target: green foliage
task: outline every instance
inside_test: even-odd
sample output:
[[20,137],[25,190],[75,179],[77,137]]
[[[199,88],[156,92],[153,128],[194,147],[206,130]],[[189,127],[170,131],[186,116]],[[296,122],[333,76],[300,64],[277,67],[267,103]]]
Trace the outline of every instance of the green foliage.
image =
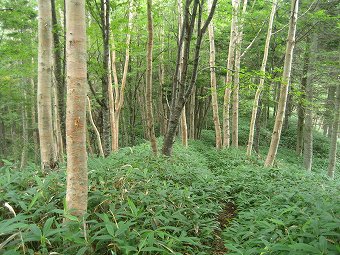
[[[340,205],[338,196],[339,188],[339,182],[331,182],[325,177],[325,173],[318,173],[308,174],[293,164],[284,164],[278,169],[262,169],[263,162],[255,158],[245,158],[245,153],[235,150],[230,150],[207,154],[210,168],[217,174],[223,176],[226,185],[231,185],[231,193],[237,205],[238,211],[237,217],[223,233],[226,247],[231,251],[227,254],[338,254],[340,250],[339,242],[340,238],[340,224],[339,219]],[[285,155],[284,159],[288,159],[292,155]]]

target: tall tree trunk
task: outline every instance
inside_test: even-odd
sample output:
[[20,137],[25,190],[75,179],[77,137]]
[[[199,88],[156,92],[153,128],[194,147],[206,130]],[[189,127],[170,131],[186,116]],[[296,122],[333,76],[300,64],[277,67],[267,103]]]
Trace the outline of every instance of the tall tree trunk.
[[326,110],[324,120],[324,135],[329,137],[330,139],[332,132],[332,113],[334,109],[335,105],[334,98],[335,100],[336,88],[336,87],[332,85],[330,85],[328,89],[328,94],[326,104]]
[[328,163],[329,161],[328,170],[328,176],[334,179],[336,161],[337,149],[337,143],[339,131],[340,117],[340,86],[338,83],[336,91],[336,100],[335,113],[333,125],[333,130],[331,140],[329,155],[329,158]]
[[[202,23],[203,1],[194,0],[191,12],[190,11],[191,0],[186,0],[184,11],[183,23],[183,27],[178,46],[176,67],[174,75],[172,91],[172,98],[168,128],[164,140],[162,151],[163,155],[171,156],[175,136],[178,126],[181,114],[185,104],[192,93],[192,89],[196,83],[200,52],[201,45],[203,36],[213,16],[216,6],[217,0],[214,0],[211,10],[203,26]],[[189,57],[191,40],[196,19],[197,17],[197,34],[195,46],[195,50],[191,75],[190,81],[187,81]],[[183,68],[179,75],[179,67],[181,59],[181,55],[182,47],[184,47],[183,64]],[[188,19],[190,15],[191,19]],[[177,78],[180,77],[180,80]]]
[[272,32],[273,24],[277,6],[277,0],[272,1],[272,7],[269,22],[266,40],[265,42],[264,53],[262,63],[260,70],[262,76],[259,83],[255,96],[253,104],[251,121],[250,122],[250,129],[247,148],[247,156],[250,156],[252,152],[252,149],[254,141],[255,124],[257,117],[257,113],[258,111],[260,98],[264,87],[266,68],[269,50],[270,43]]
[[56,83],[56,79],[53,79],[52,91],[53,95],[53,130],[55,142],[55,148],[56,156],[59,162],[64,162],[63,156],[64,152],[64,149],[62,136],[61,129],[61,124],[59,110],[59,106],[58,93]]
[[[305,121],[303,133],[303,146],[304,166],[307,171],[310,172],[312,168],[313,152],[313,109],[313,73],[311,68],[309,65],[309,70],[307,70],[307,81],[305,89],[306,93],[305,95],[307,103],[305,110]],[[317,35],[315,32],[312,39],[312,44],[310,48],[311,59],[311,63],[317,63],[317,59],[315,56],[318,48]]]
[[67,178],[66,201],[67,211],[76,216],[82,216],[87,210],[88,185],[87,164],[86,141],[86,98],[87,74],[86,51],[86,33],[85,0],[74,0],[66,2],[66,48],[67,54],[66,58],[67,66],[67,114],[66,118],[67,164]]
[[28,146],[29,141],[28,128],[28,122],[27,105],[27,96],[26,91],[23,91],[24,95],[24,100],[22,108],[22,138],[23,138],[21,159],[20,168],[21,169],[25,168],[27,166]]
[[265,167],[269,167],[272,166],[276,157],[278,147],[281,135],[283,120],[285,114],[288,91],[290,80],[291,69],[293,57],[293,53],[295,42],[296,27],[298,10],[299,0],[291,0],[291,15],[289,23],[289,27],[285,58],[285,60],[281,85],[280,97],[272,136],[270,146],[265,163]]
[[103,105],[102,109],[103,139],[103,145],[104,153],[107,157],[111,150],[110,142],[111,138],[110,133],[110,124],[109,101],[109,94],[108,87],[112,85],[109,84],[110,70],[110,46],[109,42],[110,36],[110,24],[109,20],[110,6],[110,0],[101,0],[101,24],[103,44],[103,65],[102,88],[102,105]]
[[153,153],[157,156],[157,143],[155,135],[154,127],[154,123],[152,103],[152,66],[153,44],[153,30],[152,7],[152,0],[147,0],[147,14],[148,22],[147,26],[148,32],[147,55],[147,60],[146,83],[146,105],[147,123],[150,140]]
[[[184,105],[183,109],[181,114],[180,127],[182,141],[182,145],[185,147],[189,146],[188,145],[188,130],[187,123],[186,110],[186,106]],[[178,45],[180,42],[180,37],[182,33],[183,27],[183,14],[182,16],[183,9],[182,4],[182,0],[178,0],[177,2],[178,8]],[[181,79],[181,73],[183,68],[184,62],[184,48],[182,48],[180,59],[179,70],[179,75],[178,79]]]
[[99,153],[101,157],[105,157],[102,145],[100,134],[94,122],[92,114],[91,106],[91,102],[89,98],[90,97],[87,97],[88,113],[88,117],[89,115],[90,122],[95,132],[97,140],[98,145]]
[[232,78],[232,70],[234,66],[236,41],[237,37],[236,28],[238,20],[237,15],[238,17],[239,5],[239,0],[232,0],[232,9],[233,7],[230,35],[228,54],[227,65],[227,72],[225,80],[225,86],[226,86],[224,94],[223,113],[223,148],[229,148],[230,144],[230,111],[229,113],[230,104],[231,88],[233,79]]
[[237,148],[238,146],[238,127],[239,105],[239,87],[240,69],[241,53],[241,49],[243,34],[243,29],[244,17],[246,12],[247,4],[248,0],[244,0],[243,3],[243,7],[241,17],[236,24],[236,36],[235,59],[235,71],[233,89],[233,104],[232,127],[232,146]]
[[[65,104],[64,100],[65,96],[65,83],[62,71],[62,46],[60,42],[59,35],[58,23],[56,11],[55,0],[51,0],[52,13],[53,39],[54,48],[53,63],[53,68],[56,85],[57,95],[58,102],[57,103],[58,108],[57,109],[58,118],[60,122],[59,126],[57,127],[58,133],[59,131],[62,138],[65,134]],[[63,152],[64,144],[63,139],[59,147]]]
[[306,91],[307,79],[308,72],[310,60],[310,37],[308,36],[306,41],[306,45],[304,58],[304,62],[302,75],[301,84],[301,97],[298,103],[297,116],[298,114],[297,131],[297,136],[296,153],[297,155],[301,155],[303,150],[303,135],[305,116],[305,95]]
[[[213,113],[213,118],[215,130],[215,143],[216,149],[221,149],[222,145],[222,136],[220,123],[219,116],[218,97],[217,92],[216,78],[215,65],[215,51],[214,30],[214,25],[212,20],[208,27],[209,38],[210,46],[210,58],[209,62],[210,66],[211,90],[212,107]],[[212,0],[209,0],[208,3],[209,11],[211,8],[212,4]]]
[[127,79],[128,70],[129,66],[130,54],[130,49],[131,35],[133,15],[133,0],[130,0],[129,4],[128,23],[128,32],[126,36],[126,41],[125,60],[123,69],[123,73],[121,81],[121,86],[119,87],[118,75],[116,65],[116,55],[114,43],[113,38],[112,39],[111,63],[112,68],[112,72],[114,83],[114,109],[110,109],[114,111],[114,118],[111,118],[111,126],[113,127],[112,134],[112,151],[117,151],[119,147],[119,123],[121,111],[124,103],[124,97]]
[[53,131],[52,122],[52,101],[51,97],[52,93],[52,44],[53,46],[52,37],[52,32],[51,1],[40,0],[38,1],[39,17],[38,21],[39,41],[38,64],[38,90],[37,94],[38,112],[38,123],[40,143],[41,161],[42,170],[54,169],[56,166],[56,157],[54,149]]

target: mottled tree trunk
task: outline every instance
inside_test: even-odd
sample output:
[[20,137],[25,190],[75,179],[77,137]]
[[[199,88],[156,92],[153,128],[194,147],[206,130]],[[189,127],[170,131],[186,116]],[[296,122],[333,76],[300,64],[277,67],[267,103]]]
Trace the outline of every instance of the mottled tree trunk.
[[89,97],[87,97],[88,113],[89,119],[94,131],[95,131],[96,136],[98,145],[99,153],[101,157],[105,157],[102,145],[100,134],[94,122],[92,115],[91,105],[91,101],[90,101]]
[[153,153],[157,156],[157,143],[155,135],[154,127],[154,123],[152,103],[152,70],[153,42],[153,30],[152,7],[152,0],[147,0],[147,20],[148,18],[147,27],[148,32],[147,53],[147,59],[146,82],[146,106],[147,124],[150,141]]
[[232,128],[232,146],[236,148],[238,147],[238,128],[239,106],[239,84],[240,74],[241,52],[241,48],[243,35],[243,31],[244,15],[245,15],[248,1],[247,0],[243,0],[243,7],[241,17],[236,24],[236,36],[235,59],[235,71],[233,89],[233,101]]
[[339,131],[340,113],[340,86],[338,83],[336,91],[336,102],[334,118],[333,125],[333,130],[332,134],[330,147],[329,158],[328,163],[329,161],[328,170],[328,176],[332,178],[334,178],[336,162],[337,148],[337,143]]
[[270,147],[267,156],[265,163],[265,167],[269,167],[272,166],[276,157],[278,147],[281,135],[282,128],[283,124],[283,119],[285,114],[288,91],[290,81],[291,69],[293,57],[293,52],[295,43],[295,39],[297,19],[299,0],[292,0],[291,3],[291,19],[290,17],[288,36],[285,56],[285,60],[281,85],[280,96],[274,127],[272,135]]
[[303,132],[304,128],[305,112],[305,97],[307,81],[308,70],[310,61],[310,42],[309,37],[307,37],[306,44],[304,59],[303,72],[302,71],[301,87],[300,91],[301,93],[301,97],[299,101],[298,100],[297,113],[298,117],[297,126],[297,134],[296,153],[297,155],[301,155],[303,150]]
[[67,176],[66,205],[67,211],[76,216],[82,216],[87,210],[88,183],[87,166],[86,139],[86,92],[87,84],[86,41],[85,0],[74,0],[70,1],[66,1],[66,48],[67,78],[66,82],[67,86],[67,107],[66,124],[67,158]]
[[22,107],[22,137],[23,141],[22,146],[22,151],[21,158],[20,169],[22,169],[26,167],[27,166],[28,148],[29,139],[28,130],[28,122],[27,105],[27,96],[26,91],[23,91],[25,101],[24,99],[24,101]]
[[234,66],[235,56],[235,49],[237,36],[236,29],[237,24],[238,20],[239,0],[232,0],[232,5],[233,9],[231,26],[230,33],[229,47],[228,51],[227,68],[227,72],[225,80],[225,86],[226,86],[224,94],[223,109],[223,148],[230,147],[230,111],[229,113],[230,106],[231,88],[233,79],[232,78],[232,70]]
[[110,0],[101,0],[101,23],[103,46],[103,65],[102,86],[102,129],[103,147],[104,153],[106,156],[110,154],[111,149],[110,122],[109,99],[109,92],[108,87],[112,85],[109,84],[110,76],[110,46],[109,42],[110,36],[110,25],[109,21],[110,5]]
[[38,66],[38,90],[37,94],[38,112],[38,123],[40,143],[41,161],[42,170],[54,169],[56,166],[56,157],[54,149],[53,129],[52,122],[52,60],[53,56],[52,47],[53,43],[52,38],[52,20],[51,1],[39,0],[38,3],[39,17],[38,21],[39,41]]
[[266,68],[268,56],[271,37],[274,18],[276,11],[277,4],[277,0],[274,0],[272,4],[271,14],[270,15],[268,28],[266,40],[264,49],[264,53],[261,67],[260,71],[262,76],[256,92],[255,94],[255,98],[253,104],[251,121],[250,122],[250,129],[247,148],[247,156],[250,156],[252,152],[253,142],[254,144],[255,123],[257,118],[257,114],[259,106],[259,103],[262,91],[263,91],[265,78]]
[[[219,116],[218,97],[217,92],[216,78],[215,65],[215,51],[214,30],[214,25],[212,21],[211,22],[208,27],[209,38],[210,46],[210,57],[209,62],[210,68],[211,92],[212,106],[213,114],[213,118],[215,130],[215,145],[217,149],[221,149],[222,145],[222,136],[220,123]],[[208,0],[209,10],[211,9],[212,1],[213,0]]]

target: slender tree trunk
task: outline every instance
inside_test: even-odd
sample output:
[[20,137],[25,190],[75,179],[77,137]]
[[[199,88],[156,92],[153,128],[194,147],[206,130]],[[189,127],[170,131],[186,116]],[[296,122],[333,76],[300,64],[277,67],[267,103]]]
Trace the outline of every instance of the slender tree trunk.
[[[181,114],[180,127],[182,142],[183,146],[186,147],[188,146],[188,129],[187,125],[186,108],[184,104],[184,106]],[[182,4],[182,0],[178,0],[177,5],[178,3],[178,41],[180,44],[180,37],[182,33],[183,27],[183,18],[182,14],[183,10]],[[183,68],[184,62],[184,48],[182,48],[180,59],[179,72],[179,79],[181,79],[181,72]]]
[[53,94],[53,127],[54,131],[55,147],[56,156],[59,162],[64,162],[63,156],[64,152],[64,148],[63,143],[61,129],[61,124],[59,110],[59,106],[58,93],[56,84],[55,79],[53,79],[54,81],[52,86]]
[[266,68],[268,56],[271,37],[272,33],[272,29],[277,6],[277,0],[272,1],[272,7],[269,22],[266,40],[264,49],[264,53],[261,67],[260,71],[262,76],[259,83],[255,96],[253,104],[251,121],[250,124],[250,129],[248,141],[247,152],[247,156],[250,156],[252,152],[252,149],[254,141],[255,124],[257,117],[257,113],[258,111],[260,98],[264,87]]
[[236,24],[236,36],[235,59],[235,72],[233,88],[233,104],[232,127],[232,146],[236,148],[238,147],[238,127],[239,105],[239,89],[240,69],[241,53],[241,49],[243,34],[243,28],[244,18],[246,11],[247,4],[248,0],[244,0],[243,3],[243,7],[241,17]]
[[38,91],[37,95],[38,111],[38,123],[40,143],[41,161],[42,170],[54,169],[56,166],[56,157],[54,149],[52,118],[52,101],[51,97],[52,93],[52,56],[53,58],[52,49],[52,32],[51,1],[38,0],[39,17],[38,21],[39,39],[38,68]]
[[[209,38],[210,46],[210,58],[209,62],[210,66],[211,90],[212,107],[213,113],[213,118],[215,130],[215,139],[216,149],[221,149],[222,145],[222,136],[220,123],[219,116],[218,97],[217,92],[216,78],[215,67],[215,51],[214,30],[214,25],[212,21],[211,22],[208,27]],[[209,11],[211,9],[212,1],[213,0],[209,0],[208,3],[209,7]]]
[[337,148],[337,143],[339,131],[340,117],[340,86],[338,83],[336,90],[336,100],[335,113],[333,125],[333,130],[332,134],[330,147],[329,158],[328,163],[329,161],[328,170],[328,176],[334,179],[336,162]]
[[237,37],[236,28],[238,20],[239,0],[232,0],[232,5],[233,9],[231,26],[229,46],[228,53],[227,68],[227,72],[225,80],[226,89],[224,94],[223,113],[223,148],[229,148],[230,144],[230,114],[229,110],[230,106],[231,88],[233,79],[232,78],[232,69],[234,66],[236,41]]
[[66,1],[66,48],[67,54],[66,58],[67,66],[67,114],[66,118],[67,162],[67,179],[66,202],[67,211],[77,216],[82,216],[87,210],[88,183],[87,166],[86,139],[86,86],[87,82],[86,41],[85,0],[74,0],[70,1]]
[[100,134],[95,124],[93,119],[91,107],[91,103],[89,97],[87,97],[88,109],[88,114],[90,121],[91,124],[95,132],[97,140],[99,152],[101,157],[105,157],[102,145]]
[[20,168],[21,169],[25,168],[27,166],[28,146],[29,141],[28,128],[28,122],[27,105],[26,107],[27,102],[27,98],[26,91],[23,91],[24,95],[24,100],[25,98],[22,108],[22,138],[23,138],[21,159]]
[[111,138],[110,133],[110,124],[109,101],[109,93],[108,89],[111,84],[109,84],[110,70],[110,46],[109,42],[110,34],[110,25],[109,21],[110,5],[110,0],[101,0],[101,22],[103,45],[103,65],[102,88],[102,111],[103,133],[103,145],[104,153],[107,157],[111,150],[110,142]]
[[146,104],[147,124],[152,150],[155,155],[157,155],[157,143],[155,135],[154,127],[154,123],[152,103],[152,67],[153,45],[153,30],[152,7],[152,0],[147,0],[147,15],[148,21],[147,28],[148,32],[147,55],[147,60],[146,83]]
[[[57,103],[58,108],[57,109],[58,118],[60,123],[57,129],[61,136],[62,138],[65,134],[65,100],[64,102],[65,94],[65,83],[62,71],[62,46],[60,42],[59,35],[60,30],[58,28],[58,23],[55,4],[55,0],[51,0],[52,13],[53,39],[54,48],[53,63],[54,68],[53,68],[56,85],[57,95],[58,102]],[[63,139],[59,147],[63,152],[64,144]]]
[[195,93],[196,95],[196,86],[194,86],[193,89],[190,99],[189,116],[189,127],[190,127],[189,131],[189,135],[190,139],[194,139],[198,138],[195,136],[195,128],[197,120],[195,117],[195,112],[196,98]]
[[276,157],[278,147],[281,135],[283,120],[285,114],[287,97],[290,79],[291,69],[293,57],[293,53],[295,42],[295,38],[297,18],[298,10],[299,0],[291,0],[291,16],[289,24],[288,38],[287,43],[286,49],[285,60],[281,85],[280,100],[279,98],[278,108],[275,121],[271,142],[270,146],[265,163],[265,167],[269,167],[272,166]]
[[301,82],[301,98],[298,103],[297,116],[298,114],[297,133],[297,134],[296,154],[301,156],[303,149],[303,132],[304,128],[305,112],[305,108],[304,110],[305,104],[305,97],[307,81],[308,70],[310,61],[310,41],[309,37],[307,37],[306,44],[306,46],[304,58],[304,63]]
[[335,100],[336,88],[336,87],[332,85],[330,85],[328,89],[328,94],[326,104],[326,110],[324,120],[324,135],[329,137],[330,139],[332,132],[332,113],[334,109],[335,105],[334,98]]
[[133,15],[133,0],[130,0],[129,4],[128,25],[128,32],[126,36],[126,43],[125,60],[123,69],[123,73],[121,81],[121,85],[119,88],[119,84],[116,65],[116,55],[114,43],[113,38],[112,41],[111,62],[113,79],[114,81],[114,107],[113,112],[114,110],[114,116],[111,120],[111,127],[113,128],[112,133],[112,151],[117,151],[119,147],[119,121],[122,108],[124,104],[124,97],[127,79],[128,70],[129,66],[130,54],[130,49],[131,35]]
[[[162,151],[163,155],[171,156],[176,130],[177,130],[181,114],[185,104],[192,93],[192,89],[196,83],[200,52],[201,45],[203,36],[206,31],[214,13],[217,1],[214,0],[211,10],[203,26],[202,26],[202,20],[203,4],[198,0],[194,0],[191,12],[190,11],[191,0],[186,0],[185,4],[183,22],[183,29],[180,37],[177,55],[177,59],[173,82],[172,93],[172,98],[168,128],[164,140]],[[191,40],[196,19],[197,19],[197,33],[192,70],[190,80],[187,81],[189,58]],[[184,48],[183,61],[183,68],[179,75],[179,69],[181,58],[182,47]],[[188,19],[190,15],[191,19]]]

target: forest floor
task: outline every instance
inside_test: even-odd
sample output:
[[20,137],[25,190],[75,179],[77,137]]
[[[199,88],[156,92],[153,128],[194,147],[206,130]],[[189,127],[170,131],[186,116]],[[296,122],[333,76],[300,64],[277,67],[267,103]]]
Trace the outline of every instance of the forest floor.
[[[93,158],[89,159],[89,198],[88,213],[84,219],[85,224],[64,211],[65,183],[65,166],[45,176],[41,174],[38,167],[32,164],[21,172],[15,169],[15,165],[9,162],[0,169],[0,201],[7,206],[0,206],[0,254],[8,255],[21,254],[168,254],[198,255],[241,254],[340,254],[340,203],[339,198],[340,184],[339,177],[332,181],[326,176],[327,160],[322,155],[322,148],[316,151],[312,173],[308,174],[302,169],[301,161],[289,147],[291,136],[282,140],[284,147],[280,148],[277,162],[274,168],[263,168],[263,158],[257,155],[245,157],[245,148],[216,151],[213,146],[214,142],[213,132],[208,131],[203,133],[201,141],[191,141],[187,149],[176,143],[173,158],[152,157],[148,143],[129,148],[124,148],[105,159]],[[63,218],[69,218],[69,223],[65,225]]]

